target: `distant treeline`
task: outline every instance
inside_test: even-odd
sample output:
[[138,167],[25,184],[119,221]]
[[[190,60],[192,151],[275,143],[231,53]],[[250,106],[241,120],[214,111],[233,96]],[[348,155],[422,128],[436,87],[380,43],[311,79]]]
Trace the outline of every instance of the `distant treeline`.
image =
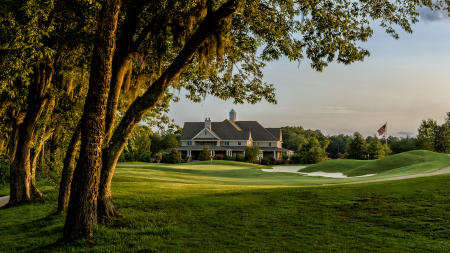
[[440,126],[434,119],[423,120],[418,129],[418,133],[417,137],[409,137],[403,138],[391,136],[387,137],[387,145],[375,136],[369,136],[364,138],[360,133],[356,132],[352,135],[345,135],[341,134],[337,135],[326,136],[319,130],[308,130],[301,127],[296,127],[288,126],[282,128],[283,140],[283,147],[295,151],[293,159],[300,163],[314,163],[328,158],[335,159],[343,158],[358,159],[376,159],[381,158],[389,154],[394,154],[412,150],[427,150],[444,153],[450,153],[450,111],[446,116],[445,122]]

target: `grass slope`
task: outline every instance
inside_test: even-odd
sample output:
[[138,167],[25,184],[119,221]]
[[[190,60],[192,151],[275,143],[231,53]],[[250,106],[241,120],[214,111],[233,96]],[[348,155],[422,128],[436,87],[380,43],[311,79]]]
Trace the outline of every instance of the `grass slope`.
[[341,172],[348,176],[358,176],[368,174],[377,174],[377,176],[388,177],[430,172],[450,165],[450,158],[448,155],[422,150],[416,150],[393,155],[377,160],[353,160],[349,159],[337,160],[331,160],[312,165],[302,170],[302,172],[313,172],[317,171],[330,172]]
[[163,165],[139,163],[119,164],[113,183],[113,194],[116,205],[127,218],[107,226],[99,226],[95,233],[95,241],[89,244],[82,240],[67,245],[60,242],[65,216],[56,214],[57,190],[41,182],[41,187],[46,195],[44,199],[17,207],[0,209],[0,252],[250,252],[284,252],[288,251],[307,252],[366,252],[370,251],[397,252],[423,251],[450,252],[450,206],[450,175],[445,175],[397,181],[366,184],[317,187],[291,187],[295,185],[317,184],[336,180],[285,173],[262,173],[259,166],[249,164],[221,161],[212,164],[208,162],[174,165]]

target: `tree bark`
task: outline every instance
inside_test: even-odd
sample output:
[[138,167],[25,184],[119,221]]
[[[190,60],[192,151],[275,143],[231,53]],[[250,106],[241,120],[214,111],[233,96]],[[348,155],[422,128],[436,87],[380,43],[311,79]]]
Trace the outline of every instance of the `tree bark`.
[[120,93],[125,76],[132,63],[133,51],[137,50],[133,46],[133,38],[136,32],[138,21],[138,16],[141,10],[136,9],[142,6],[136,6],[131,3],[127,6],[125,19],[123,25],[123,29],[118,39],[117,43],[118,47],[114,54],[111,81],[111,85],[108,98],[105,127],[105,144],[110,140],[113,131],[116,114],[119,102]]
[[111,78],[112,64],[112,60],[115,48],[115,42],[118,18],[121,2],[120,0],[105,0],[98,17],[94,48],[92,57],[88,92],[81,121],[81,134],[80,157],[81,162],[77,163],[74,173],[71,188],[71,192],[65,224],[63,236],[65,241],[71,241],[80,238],[92,239],[93,231],[97,224],[97,200],[101,166],[103,141],[105,133],[105,124],[106,108]]
[[32,198],[39,198],[43,196],[43,193],[37,188],[36,183],[36,179],[35,179],[37,163],[39,156],[42,151],[44,145],[46,141],[50,138],[53,133],[52,129],[44,134],[35,149],[32,149],[31,156],[31,168],[30,175],[31,173],[30,182],[30,193]]
[[79,125],[78,125],[75,130],[73,134],[68,147],[65,155],[63,169],[62,174],[59,191],[58,204],[58,212],[62,213],[66,211],[68,206],[70,194],[70,189],[73,177],[73,173],[75,168],[75,162],[76,156],[78,152],[81,139],[81,129]]
[[219,27],[220,22],[236,11],[238,0],[230,0],[221,6],[217,11],[209,13],[201,23],[199,27],[187,42],[178,55],[171,64],[164,72],[150,87],[142,96],[137,98],[130,106],[114,132],[114,133],[103,154],[103,165],[101,175],[99,189],[98,208],[99,221],[103,222],[112,220],[117,213],[112,202],[111,187],[111,183],[116,167],[117,162],[125,145],[132,133],[135,127],[140,121],[146,112],[157,105],[172,80],[176,79],[183,69],[192,59],[197,50],[205,40],[212,34],[214,34]]
[[35,70],[35,79],[29,86],[29,92],[27,104],[27,111],[24,120],[18,127],[18,134],[17,143],[10,168],[10,197],[8,205],[11,206],[19,204],[30,200],[31,198],[30,186],[31,182],[31,155],[30,153],[33,146],[33,142],[36,132],[37,124],[48,100],[47,93],[51,83],[53,74],[53,67],[51,62],[40,62]]

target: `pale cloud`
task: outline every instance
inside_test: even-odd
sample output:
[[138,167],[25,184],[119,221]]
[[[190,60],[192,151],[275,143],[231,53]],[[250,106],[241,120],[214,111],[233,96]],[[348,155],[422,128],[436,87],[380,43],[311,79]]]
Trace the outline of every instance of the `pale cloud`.
[[431,10],[427,8],[421,8],[419,11],[420,17],[422,20],[429,21],[429,22],[445,20],[450,21],[449,13],[445,11],[439,10]]
[[356,112],[349,107],[345,106],[326,106],[325,108],[324,106],[320,112],[320,113],[335,114],[351,114]]

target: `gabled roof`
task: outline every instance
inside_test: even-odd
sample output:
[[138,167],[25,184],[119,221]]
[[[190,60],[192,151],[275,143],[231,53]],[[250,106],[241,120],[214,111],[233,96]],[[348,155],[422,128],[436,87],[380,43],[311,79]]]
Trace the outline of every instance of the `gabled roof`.
[[[265,128],[255,121],[235,121],[226,120],[219,122],[211,122],[211,129],[213,133],[214,133],[223,140],[248,140],[251,136],[254,141],[276,141],[280,140],[281,132],[281,128]],[[190,140],[206,127],[205,126],[204,122],[185,122],[182,132],[181,139],[184,140]]]
[[[220,139],[229,140],[248,140],[251,132],[243,130],[231,121],[225,120],[221,122],[211,122],[211,129],[213,133],[220,137]],[[185,122],[183,128],[181,138],[183,140],[190,140],[202,130],[205,128],[204,122]]]

